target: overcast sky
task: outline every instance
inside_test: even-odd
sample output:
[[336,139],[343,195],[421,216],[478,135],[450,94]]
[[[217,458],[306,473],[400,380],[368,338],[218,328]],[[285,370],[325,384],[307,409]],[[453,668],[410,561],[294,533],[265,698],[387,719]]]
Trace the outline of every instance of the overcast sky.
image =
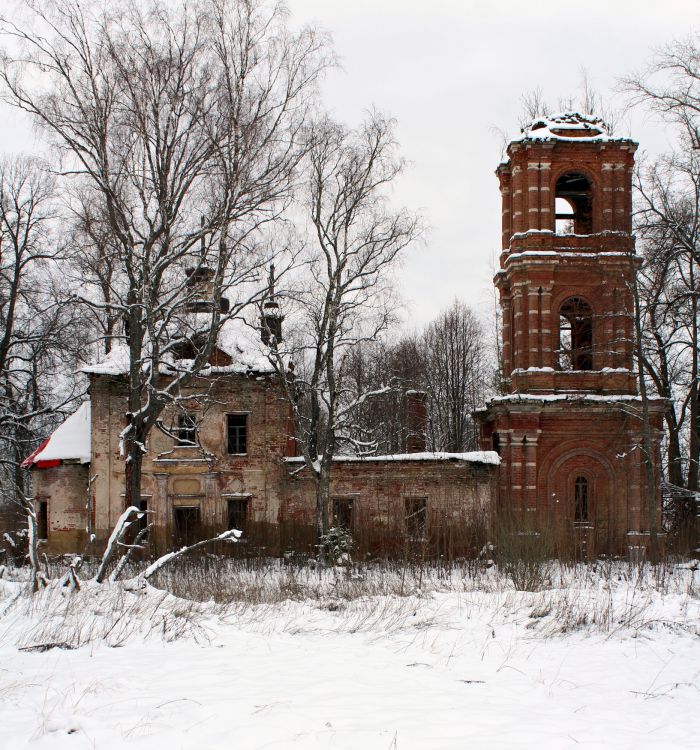
[[[699,0],[585,0],[484,1],[480,0],[288,0],[295,24],[303,20],[317,23],[331,32],[344,69],[331,73],[324,84],[325,99],[340,119],[355,125],[370,104],[395,115],[403,154],[412,164],[395,195],[402,203],[422,210],[431,228],[425,247],[411,253],[398,277],[404,298],[408,303],[407,318],[418,326],[431,319],[455,297],[490,312],[492,271],[500,246],[500,196],[494,171],[500,159],[501,146],[493,126],[517,135],[521,95],[539,86],[549,102],[575,94],[584,67],[593,86],[608,96],[618,77],[646,65],[655,47],[700,28]],[[640,148],[652,152],[665,148],[665,128],[640,111],[631,114],[620,129],[640,142]]]
[[[338,118],[354,126],[371,104],[397,118],[402,153],[411,164],[395,193],[396,201],[422,211],[431,229],[424,246],[410,253],[397,277],[406,306],[407,327],[421,326],[457,297],[490,313],[492,274],[500,243],[500,198],[494,170],[500,159],[501,145],[494,126],[517,135],[522,94],[539,87],[549,102],[575,94],[584,68],[593,87],[610,96],[617,77],[643,67],[651,58],[654,47],[700,29],[700,2],[696,0],[537,0],[517,2],[513,0],[288,0],[294,26],[309,21],[331,32],[343,68],[330,73],[324,84],[324,99]],[[631,113],[620,130],[640,142],[641,149],[653,153],[664,149],[667,132],[659,122],[640,111]],[[5,152],[33,149],[33,138],[26,122],[5,108],[0,109],[0,134]],[[15,0],[0,0],[4,12],[16,5]]]

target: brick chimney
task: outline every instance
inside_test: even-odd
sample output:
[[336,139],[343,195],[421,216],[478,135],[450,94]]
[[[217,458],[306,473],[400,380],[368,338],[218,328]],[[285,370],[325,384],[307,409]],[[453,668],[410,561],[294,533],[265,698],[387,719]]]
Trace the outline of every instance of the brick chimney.
[[426,405],[427,397],[427,393],[423,391],[411,390],[405,392],[405,401],[406,423],[407,432],[406,437],[406,453],[420,453],[426,451],[426,435],[427,413]]

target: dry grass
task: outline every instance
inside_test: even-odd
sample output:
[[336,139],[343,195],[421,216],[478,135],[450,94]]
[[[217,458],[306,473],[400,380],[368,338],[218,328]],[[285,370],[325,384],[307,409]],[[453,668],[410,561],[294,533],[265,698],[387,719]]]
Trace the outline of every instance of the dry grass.
[[[630,566],[619,562],[569,563],[540,561],[535,574],[524,583],[539,582],[534,590],[520,590],[508,564],[490,567],[472,562],[448,565],[387,562],[330,568],[276,559],[239,560],[204,555],[168,566],[148,586],[136,576],[119,583],[98,585],[85,580],[79,592],[58,585],[60,567],[50,570],[55,578],[47,588],[32,596],[22,570],[12,572],[14,580],[0,579],[0,641],[22,648],[49,647],[73,648],[99,642],[115,648],[134,640],[156,638],[169,641],[185,638],[205,644],[221,621],[276,632],[360,632],[381,635],[405,628],[424,629],[440,623],[440,617],[455,618],[454,611],[474,612],[490,623],[515,623],[536,637],[559,637],[579,629],[609,635],[659,626],[690,633],[700,632],[699,572],[688,565]],[[676,613],[671,619],[663,603],[672,596]],[[449,616],[441,614],[442,603],[453,612]],[[80,572],[89,574],[89,565]]]

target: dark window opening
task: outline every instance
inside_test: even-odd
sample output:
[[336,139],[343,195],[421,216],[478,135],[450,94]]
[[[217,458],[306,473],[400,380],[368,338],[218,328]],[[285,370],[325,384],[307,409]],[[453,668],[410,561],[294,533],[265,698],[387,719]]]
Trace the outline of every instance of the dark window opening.
[[427,522],[427,500],[424,498],[407,498],[405,501],[405,523],[407,536],[411,539],[421,540],[426,538]]
[[579,298],[570,298],[561,307],[559,313],[559,367],[563,370],[593,370],[593,334],[592,311],[590,305],[585,301]]
[[37,532],[39,540],[46,540],[48,537],[48,501],[39,501],[36,505],[37,527]]
[[193,335],[185,337],[173,344],[170,349],[175,359],[181,359],[188,360],[195,359],[204,348],[207,342],[206,336],[199,334],[193,334]]
[[196,418],[194,414],[190,413],[178,414],[176,435],[177,433],[177,446],[196,446]]
[[136,534],[140,533],[143,530],[147,527],[148,523],[148,500],[141,498],[139,502],[139,509],[142,513],[141,517],[137,519],[136,526]]
[[184,546],[190,546],[201,539],[200,524],[200,511],[199,507],[177,507],[173,509],[174,529],[175,544],[178,549]]
[[247,529],[248,511],[249,499],[228,499],[228,529],[236,529],[241,531],[245,537]]
[[197,354],[194,344],[191,340],[186,339],[173,345],[171,350],[175,359],[180,360],[191,360],[196,358]]
[[353,520],[354,500],[347,498],[338,498],[333,500],[333,527],[342,528],[349,531],[353,530]]
[[500,455],[500,437],[499,433],[495,432],[492,435],[492,450],[496,452],[496,453]]
[[573,233],[578,234],[590,234],[593,230],[592,186],[587,177],[579,172],[570,172],[558,177],[555,188],[555,230],[557,234]]
[[247,454],[247,414],[229,414],[227,417],[227,447],[228,453],[234,455]]
[[583,477],[577,477],[575,481],[575,522],[588,522],[589,518],[589,484],[587,478]]

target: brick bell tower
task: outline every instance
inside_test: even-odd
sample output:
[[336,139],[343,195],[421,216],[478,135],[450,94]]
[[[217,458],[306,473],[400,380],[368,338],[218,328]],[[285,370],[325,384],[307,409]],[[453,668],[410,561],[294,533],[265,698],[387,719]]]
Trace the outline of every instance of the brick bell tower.
[[[633,361],[634,338],[632,282],[638,266],[631,223],[631,180],[636,142],[611,136],[600,119],[572,113],[535,120],[507,148],[508,159],[497,168],[502,198],[502,249],[496,281],[502,312],[502,360],[506,395],[494,398],[476,416],[481,424],[482,448],[498,450],[502,459],[499,487],[499,508],[513,512],[515,525],[552,524],[587,551],[623,553],[648,542],[644,465],[641,446],[642,413]],[[657,400],[650,403],[655,473],[659,477],[659,445],[665,401]]]

